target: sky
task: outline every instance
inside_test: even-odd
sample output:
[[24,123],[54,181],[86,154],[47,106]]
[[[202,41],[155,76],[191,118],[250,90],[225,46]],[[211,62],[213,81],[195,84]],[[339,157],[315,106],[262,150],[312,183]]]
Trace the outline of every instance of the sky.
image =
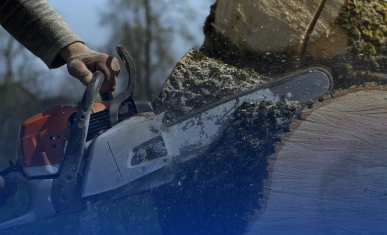
[[[99,13],[103,11],[104,8],[108,7],[109,0],[96,0],[90,1],[68,0],[47,0],[50,5],[61,15],[73,31],[79,35],[91,49],[101,48],[100,47],[106,44],[109,38],[110,28],[100,25],[100,18]],[[196,37],[197,46],[203,43],[204,36],[202,32],[202,28],[206,18],[209,14],[211,5],[216,1],[214,0],[186,0],[192,7],[196,11],[196,15],[195,19],[191,21],[187,29],[194,33]],[[58,77],[55,79],[44,79],[45,83],[43,85],[45,89],[55,93],[60,89],[58,85],[59,78],[64,77],[64,73],[67,73],[66,67],[62,66],[61,68],[53,70],[49,73],[52,77]],[[180,58],[193,46],[185,44],[183,40],[177,40],[172,47],[176,53],[176,58]],[[115,48],[116,45],[111,45],[112,48],[107,48],[106,51],[109,49]],[[77,89],[84,89],[81,85]]]

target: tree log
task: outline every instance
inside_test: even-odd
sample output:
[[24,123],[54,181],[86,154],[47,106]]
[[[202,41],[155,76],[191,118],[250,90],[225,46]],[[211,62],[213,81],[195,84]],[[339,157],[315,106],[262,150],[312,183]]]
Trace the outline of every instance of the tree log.
[[[387,56],[386,52],[387,30],[387,23],[384,19],[387,9],[387,2],[380,0],[375,1],[355,0],[329,0],[325,3],[312,31],[308,32],[306,25],[311,23],[317,12],[317,5],[319,1],[269,1],[233,1],[221,0],[213,5],[204,27],[205,39],[200,51],[210,57],[218,59],[236,67],[253,69],[260,74],[274,76],[315,64],[327,66],[334,73],[335,88],[347,88],[351,86],[374,81],[382,84],[386,83],[385,77]],[[253,22],[261,26],[260,20],[270,26],[261,28],[253,27]],[[256,38],[264,38],[264,40],[248,40],[255,42],[257,46],[247,40],[252,34]],[[220,23],[225,21],[233,27],[227,31]],[[302,39],[310,36],[303,49]],[[287,12],[294,12],[288,17],[282,17]],[[299,18],[299,27],[295,25]],[[280,37],[275,36],[277,30]],[[279,45],[274,47],[269,45]],[[219,18],[228,20],[219,20]]]
[[[316,13],[319,4],[322,0],[294,0],[290,1],[272,0],[263,0],[259,1],[251,0],[239,0],[235,1],[225,0],[218,0],[213,25],[216,31],[226,37],[235,45],[240,49],[245,49],[255,52],[279,52],[284,51],[290,48],[299,46],[305,35],[310,24]],[[309,43],[316,41],[324,35],[337,17],[338,13],[346,0],[328,0],[319,18],[313,29],[313,33],[310,37]]]
[[[352,233],[382,233],[387,230],[385,221],[387,173],[384,142],[387,137],[385,128],[386,64],[385,36],[387,25],[384,20],[387,4],[383,0],[373,1],[327,1],[304,49],[300,45],[316,12],[319,1],[235,1],[219,0],[213,6],[204,26],[205,38],[200,54],[193,56],[196,52],[189,52],[177,65],[155,103],[156,110],[171,110],[170,118],[177,117],[197,108],[207,102],[222,99],[222,88],[232,88],[232,92],[247,89],[246,77],[266,78],[258,82],[265,82],[278,75],[314,64],[319,64],[328,67],[332,72],[335,83],[335,92],[308,108],[296,103],[286,103],[255,102],[246,104],[234,113],[234,120],[219,139],[204,153],[188,164],[178,169],[175,181],[152,191],[163,230],[168,234],[314,234],[347,232]],[[210,70],[222,71],[214,77]]]

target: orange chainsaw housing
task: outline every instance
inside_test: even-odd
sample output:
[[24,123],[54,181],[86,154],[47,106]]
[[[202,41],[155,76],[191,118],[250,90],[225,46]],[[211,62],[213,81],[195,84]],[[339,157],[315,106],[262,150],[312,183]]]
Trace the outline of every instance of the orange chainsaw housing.
[[[77,111],[77,107],[65,106],[57,106],[32,117],[23,122],[20,128],[19,141],[19,162],[23,168],[58,164],[61,162],[61,158],[64,147],[66,130],[70,116]],[[104,102],[94,103],[92,109],[91,114],[106,110],[109,107],[110,101]]]

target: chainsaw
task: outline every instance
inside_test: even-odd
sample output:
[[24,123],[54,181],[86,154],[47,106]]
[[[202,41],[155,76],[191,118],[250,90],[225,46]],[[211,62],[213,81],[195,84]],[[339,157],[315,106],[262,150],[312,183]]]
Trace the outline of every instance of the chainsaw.
[[[115,97],[111,93],[98,93],[104,80],[104,74],[98,71],[94,73],[93,77],[77,107],[58,106],[38,114],[24,122],[20,128],[18,142],[18,164],[10,163],[9,167],[0,172],[1,176],[17,183],[27,184],[29,196],[29,207],[23,215],[0,224],[0,230],[36,221],[64,213],[72,213],[84,210],[91,204],[98,205],[133,195],[170,182],[174,179],[173,167],[191,160],[203,152],[220,137],[227,126],[232,120],[232,113],[245,102],[253,102],[264,100],[276,102],[284,97],[289,100],[307,103],[322,97],[332,90],[333,82],[329,71],[322,67],[312,67],[272,81],[205,106],[173,122],[163,122],[165,112],[155,114],[151,102],[134,99],[136,72],[133,60],[123,46],[118,46],[117,51],[124,63],[129,75],[128,85],[122,93]],[[99,94],[102,102],[94,102]]]

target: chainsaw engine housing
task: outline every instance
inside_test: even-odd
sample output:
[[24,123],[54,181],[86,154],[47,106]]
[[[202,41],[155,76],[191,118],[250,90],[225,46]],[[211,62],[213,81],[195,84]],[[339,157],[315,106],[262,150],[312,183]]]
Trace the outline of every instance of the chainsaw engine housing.
[[[49,177],[58,173],[66,142],[66,131],[68,127],[72,122],[77,108],[69,106],[57,106],[34,116],[23,122],[19,130],[18,149],[18,157],[24,173],[30,178]],[[92,108],[88,133],[88,139],[92,139],[102,132],[110,127],[108,112],[109,102],[94,103]]]

